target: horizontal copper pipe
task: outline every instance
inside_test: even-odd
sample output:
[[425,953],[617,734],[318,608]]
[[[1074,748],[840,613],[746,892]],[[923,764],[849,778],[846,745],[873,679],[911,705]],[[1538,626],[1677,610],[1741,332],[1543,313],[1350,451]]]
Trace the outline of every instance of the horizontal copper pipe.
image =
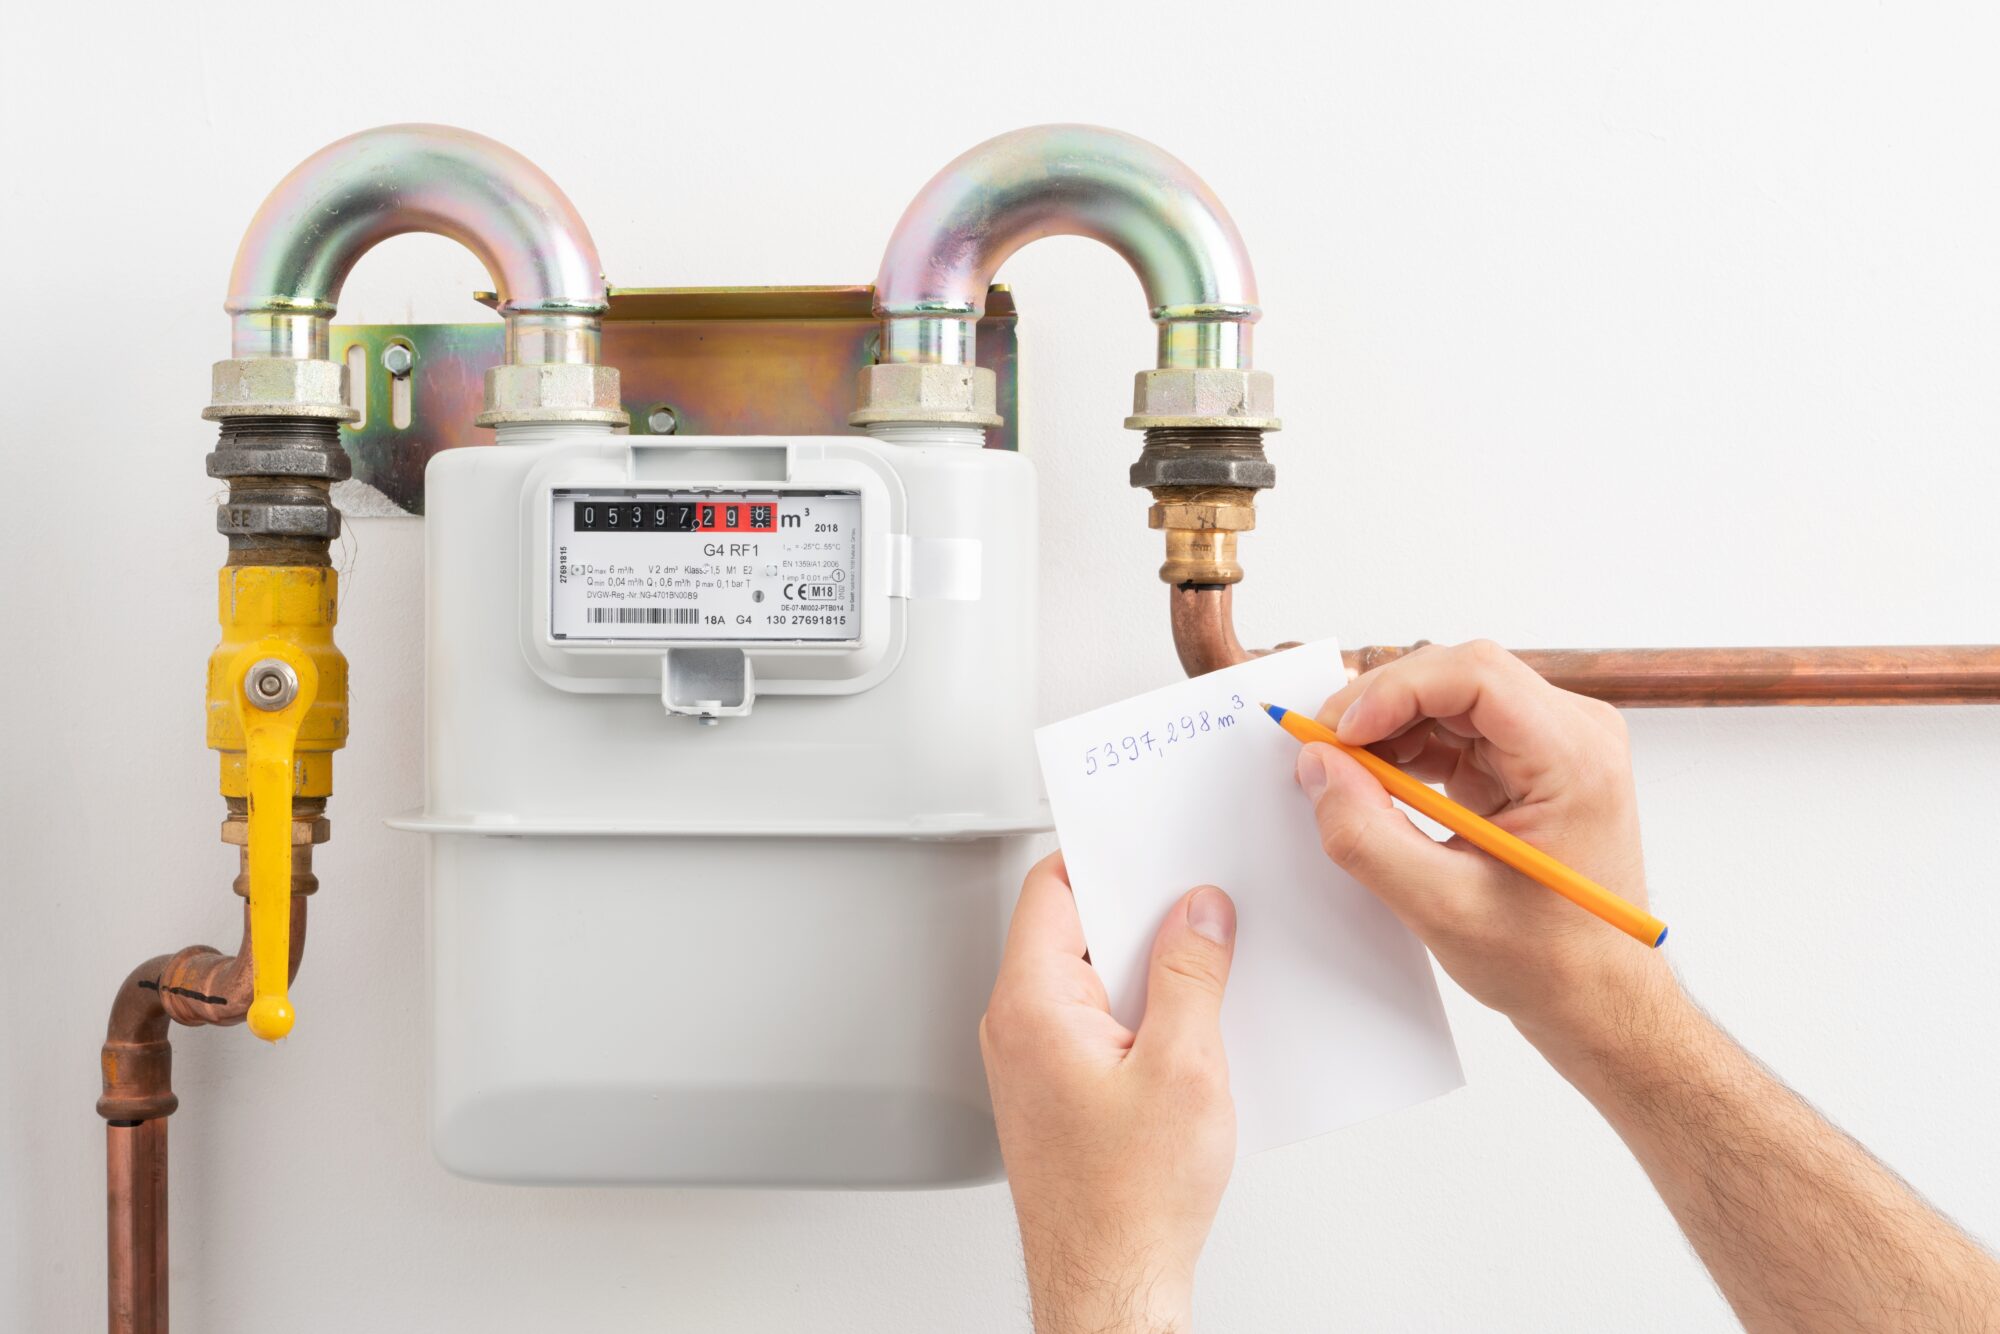
[[[1623,707],[1684,707],[1930,704],[2000,704],[2000,645],[1852,647],[1517,650],[1520,657],[1555,685]],[[1231,588],[1190,586],[1171,589],[1174,639],[1184,670],[1196,676],[1258,655],[1239,643],[1233,626]],[[1351,677],[1410,653],[1414,647],[1370,646],[1342,653]]]

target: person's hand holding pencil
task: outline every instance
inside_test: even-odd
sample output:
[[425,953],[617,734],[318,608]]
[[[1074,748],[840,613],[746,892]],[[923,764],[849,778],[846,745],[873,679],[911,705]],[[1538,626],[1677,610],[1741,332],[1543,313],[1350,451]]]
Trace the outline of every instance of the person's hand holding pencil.
[[[1416,778],[1443,784],[1450,798],[1642,911],[1647,903],[1634,790],[1623,719],[1608,705],[1555,688],[1497,645],[1481,641],[1448,648],[1426,647],[1364,675],[1327,701],[1317,717],[1347,745],[1366,748]],[[1537,1045],[1594,1045],[1612,1040],[1675,990],[1671,973],[1656,952],[1457,836],[1441,844],[1417,828],[1363,765],[1329,744],[1308,744],[1298,754],[1297,779],[1312,801],[1327,855],[1385,901],[1425,943],[1460,987],[1508,1017]]]

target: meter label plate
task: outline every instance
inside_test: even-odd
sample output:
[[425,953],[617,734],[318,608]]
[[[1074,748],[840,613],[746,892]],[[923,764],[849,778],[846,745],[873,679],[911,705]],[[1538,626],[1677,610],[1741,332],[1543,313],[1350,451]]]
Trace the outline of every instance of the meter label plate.
[[860,639],[860,582],[861,496],[856,492],[635,490],[555,490],[551,516],[551,637],[560,640],[633,641],[777,641],[852,642]]

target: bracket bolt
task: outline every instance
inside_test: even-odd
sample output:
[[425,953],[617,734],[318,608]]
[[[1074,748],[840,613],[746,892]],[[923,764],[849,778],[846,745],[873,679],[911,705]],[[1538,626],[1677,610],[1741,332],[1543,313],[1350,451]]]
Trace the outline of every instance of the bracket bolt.
[[414,356],[412,349],[404,344],[391,344],[381,353],[381,365],[392,377],[400,379],[408,376],[413,368]]
[[676,432],[678,424],[677,414],[669,406],[659,406],[652,410],[646,420],[651,433],[658,435],[668,435]]
[[246,673],[244,681],[245,694],[252,705],[260,710],[275,712],[288,706],[298,695],[299,683],[296,673],[290,665],[279,659],[267,658],[253,663]]

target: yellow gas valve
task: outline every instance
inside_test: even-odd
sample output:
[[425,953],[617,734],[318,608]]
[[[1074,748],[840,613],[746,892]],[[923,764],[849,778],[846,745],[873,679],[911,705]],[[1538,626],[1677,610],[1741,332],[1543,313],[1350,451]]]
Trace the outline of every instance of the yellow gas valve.
[[231,566],[221,571],[219,611],[224,636],[210,660],[208,678],[208,744],[220,752],[221,793],[246,800],[253,997],[246,1021],[256,1036],[273,1042],[289,1033],[295,1018],[288,999],[294,797],[323,798],[331,792],[331,752],[343,745],[347,730],[346,662],[331,638],[337,611],[337,574],[322,566]]

